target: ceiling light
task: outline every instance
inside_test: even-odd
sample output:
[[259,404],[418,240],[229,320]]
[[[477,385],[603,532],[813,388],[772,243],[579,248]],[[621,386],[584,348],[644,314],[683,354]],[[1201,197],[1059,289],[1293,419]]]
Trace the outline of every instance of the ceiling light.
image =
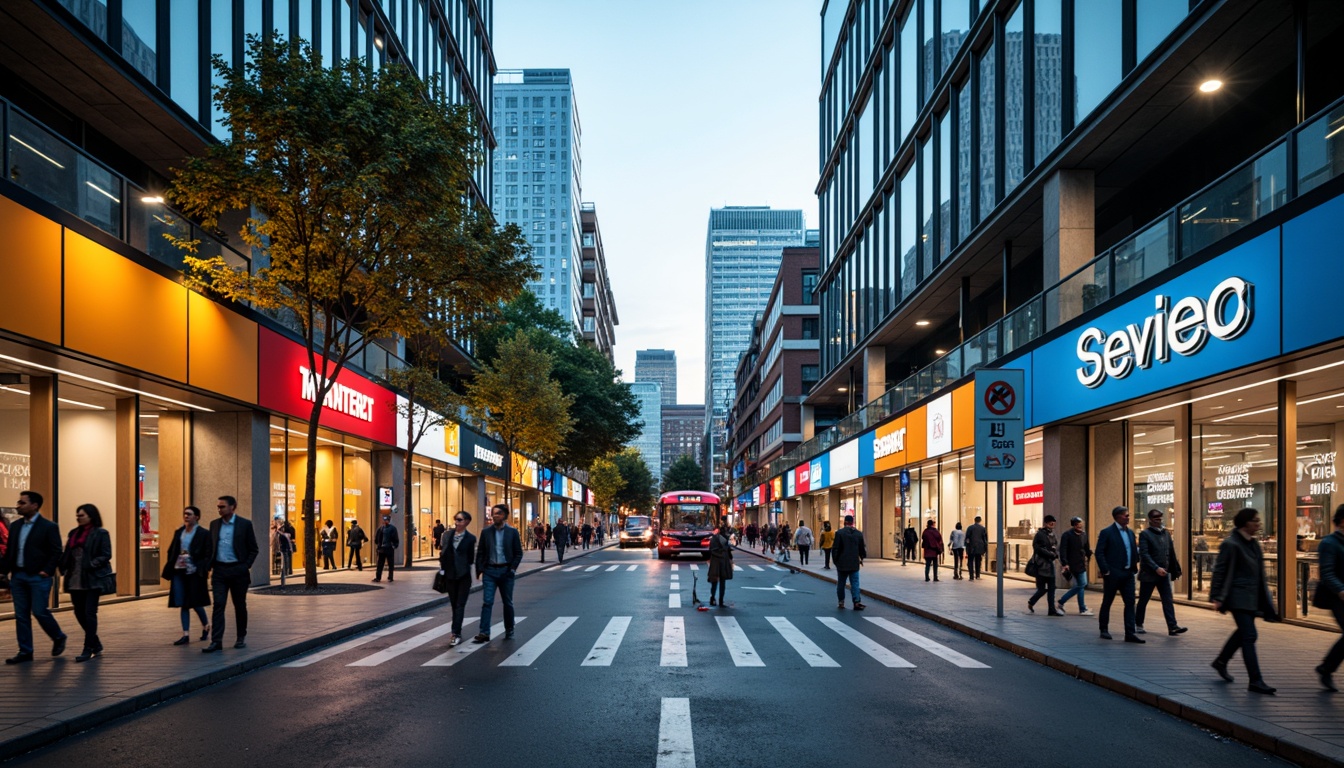
[[159,196],[143,196],[140,201],[147,204],[161,204],[165,202],[163,197]]
[[[1192,398],[1182,401],[1112,418],[1111,422],[1122,421],[1147,415],[1172,408],[1195,403],[1245,390],[1290,378],[1298,378],[1324,370],[1344,365],[1344,361],[1337,361],[1305,370],[1278,376],[1261,381],[1239,386],[1220,392]],[[1265,410],[1275,410],[1271,408]],[[1257,411],[1261,413],[1266,411]]]
[[946,351],[942,349],[935,349],[934,352],[937,355],[941,356],[946,354]]
[[926,320],[919,320],[915,322],[915,326],[922,327],[926,327],[930,325],[930,321]]
[[849,388],[845,387],[839,387],[838,390],[840,392],[847,392]]
[[1209,79],[1199,85],[1199,90],[1204,93],[1212,93],[1221,89],[1223,82],[1217,79]]

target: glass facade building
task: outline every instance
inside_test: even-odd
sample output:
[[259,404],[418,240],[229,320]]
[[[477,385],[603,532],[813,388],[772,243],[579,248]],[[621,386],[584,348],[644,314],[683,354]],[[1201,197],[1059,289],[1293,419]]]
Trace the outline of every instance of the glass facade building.
[[635,381],[652,381],[661,384],[662,402],[664,407],[677,405],[677,371],[676,354],[674,350],[650,349],[636,351]]
[[639,404],[639,417],[643,425],[640,434],[630,445],[638,449],[656,483],[660,484],[664,469],[662,461],[662,440],[661,395],[660,386],[655,382],[635,382],[629,385]]

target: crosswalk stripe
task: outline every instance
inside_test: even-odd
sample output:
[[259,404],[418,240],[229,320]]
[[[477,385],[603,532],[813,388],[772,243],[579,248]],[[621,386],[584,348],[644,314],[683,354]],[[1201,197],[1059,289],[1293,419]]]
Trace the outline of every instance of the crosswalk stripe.
[[596,565],[589,567],[585,569],[584,568],[585,572],[591,572],[596,570],[602,566]]
[[631,565],[625,570],[630,571],[635,571],[639,568],[637,564],[635,565]]
[[452,624],[448,622],[376,653],[346,665],[354,667],[363,667],[376,666],[433,641],[441,637],[451,634]]
[[699,568],[698,564],[690,564],[689,568],[693,571],[697,571],[700,569]]
[[664,621],[664,626],[660,666],[688,667],[686,652],[685,631],[684,617],[679,616],[667,616]]
[[716,617],[716,621],[735,665],[739,667],[761,667],[766,666],[757,653],[736,619],[732,617]]
[[738,565],[734,565],[733,568],[736,571],[744,571],[743,567]]
[[608,572],[610,572],[618,570],[621,567],[618,565],[612,565],[605,570]]
[[571,572],[579,569],[584,567],[580,565],[578,566],[573,566],[562,569],[566,572]]
[[762,573],[765,569],[757,565],[751,564],[750,563],[749,567],[754,570],[757,571],[762,571]]
[[935,655],[948,661],[961,668],[981,669],[990,667],[946,646],[880,617],[866,617],[868,621]]
[[680,593],[674,592],[669,595],[669,608],[681,608],[681,598]]
[[656,762],[656,768],[695,768],[696,764],[689,702],[689,698],[663,698],[660,716],[659,739]]
[[833,630],[842,637],[885,666],[892,668],[914,668],[915,665],[907,661],[861,633],[833,617],[817,617],[819,621]]
[[811,667],[840,667],[838,663],[805,635],[794,625],[785,618],[781,617],[766,617],[767,620],[802,657]]
[[775,565],[770,565],[769,568],[778,571],[786,572],[790,569],[783,568],[779,566]]
[[625,616],[618,616],[611,619],[583,662],[580,666],[610,666],[621,644],[633,617]]
[[391,635],[429,620],[433,617],[417,617],[384,628],[363,636],[352,639],[286,664],[282,667],[304,667],[335,656],[384,636]]
[[[468,640],[462,644],[437,657],[422,665],[432,667],[442,667],[453,666],[470,654],[488,644],[476,644]],[[497,636],[505,632],[504,622],[500,621],[491,628],[491,636]],[[515,620],[515,626],[527,617],[518,616]]]
[[511,656],[501,662],[499,666],[530,666],[566,630],[576,621],[578,617],[559,617],[553,621]]

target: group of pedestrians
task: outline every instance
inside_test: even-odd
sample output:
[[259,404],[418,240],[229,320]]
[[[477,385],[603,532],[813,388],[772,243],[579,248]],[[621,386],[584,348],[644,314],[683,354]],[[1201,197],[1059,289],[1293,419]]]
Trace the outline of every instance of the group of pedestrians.
[[516,574],[523,557],[522,541],[518,531],[507,524],[509,509],[503,504],[491,508],[492,524],[484,529],[479,539],[467,530],[472,518],[469,512],[459,511],[454,518],[454,528],[445,531],[439,543],[439,576],[443,577],[443,592],[450,597],[452,620],[449,644],[454,647],[462,642],[462,630],[467,600],[471,587],[471,571],[474,566],[477,580],[483,583],[480,630],[472,642],[479,644],[490,641],[493,608],[497,593],[503,603],[503,625],[506,640],[514,636],[515,618],[513,592]]
[[545,524],[538,518],[533,521],[531,534],[533,545],[539,552],[539,562],[545,562],[546,551],[553,546],[556,551],[558,561],[563,563],[565,550],[572,546],[581,546],[586,551],[594,541],[599,548],[605,545],[606,527],[600,519],[594,525],[586,522],[572,526],[566,523],[562,517],[555,525]]
[[779,563],[792,562],[791,550],[797,549],[800,565],[809,565],[811,548],[818,546],[824,554],[824,570],[831,570],[832,547],[835,536],[829,521],[823,521],[819,540],[817,535],[803,520],[799,520],[797,528],[791,530],[787,522],[782,522],[777,526],[772,523],[759,527],[754,523],[748,524],[738,538],[745,538],[749,548],[754,549],[760,542],[762,554],[774,554]]

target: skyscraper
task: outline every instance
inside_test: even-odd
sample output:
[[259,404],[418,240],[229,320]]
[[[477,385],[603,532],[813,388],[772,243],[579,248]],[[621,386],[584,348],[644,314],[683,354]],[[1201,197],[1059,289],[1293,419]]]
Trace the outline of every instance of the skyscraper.
[[752,207],[732,206],[711,210],[706,241],[705,408],[710,478],[716,489],[727,478],[724,471],[726,420],[735,392],[734,372],[740,355],[750,343],[754,316],[763,310],[780,264],[782,248],[789,246],[801,246],[806,242],[804,216],[802,210],[773,210],[766,206]]
[[499,145],[494,157],[493,212],[499,221],[517,224],[532,247],[540,276],[529,287],[545,307],[559,312],[581,338],[583,334],[582,249],[574,234],[581,231],[581,128],[569,69],[502,70],[495,80],[494,116]]
[[631,445],[639,450],[656,483],[661,482],[663,470],[661,457],[662,445],[661,410],[661,399],[660,386],[655,382],[635,382],[630,386],[640,405],[640,418],[643,423],[641,434],[632,441]]
[[636,351],[635,382],[652,381],[661,384],[662,402],[664,407],[677,405],[677,373],[676,354],[674,350],[651,349]]

